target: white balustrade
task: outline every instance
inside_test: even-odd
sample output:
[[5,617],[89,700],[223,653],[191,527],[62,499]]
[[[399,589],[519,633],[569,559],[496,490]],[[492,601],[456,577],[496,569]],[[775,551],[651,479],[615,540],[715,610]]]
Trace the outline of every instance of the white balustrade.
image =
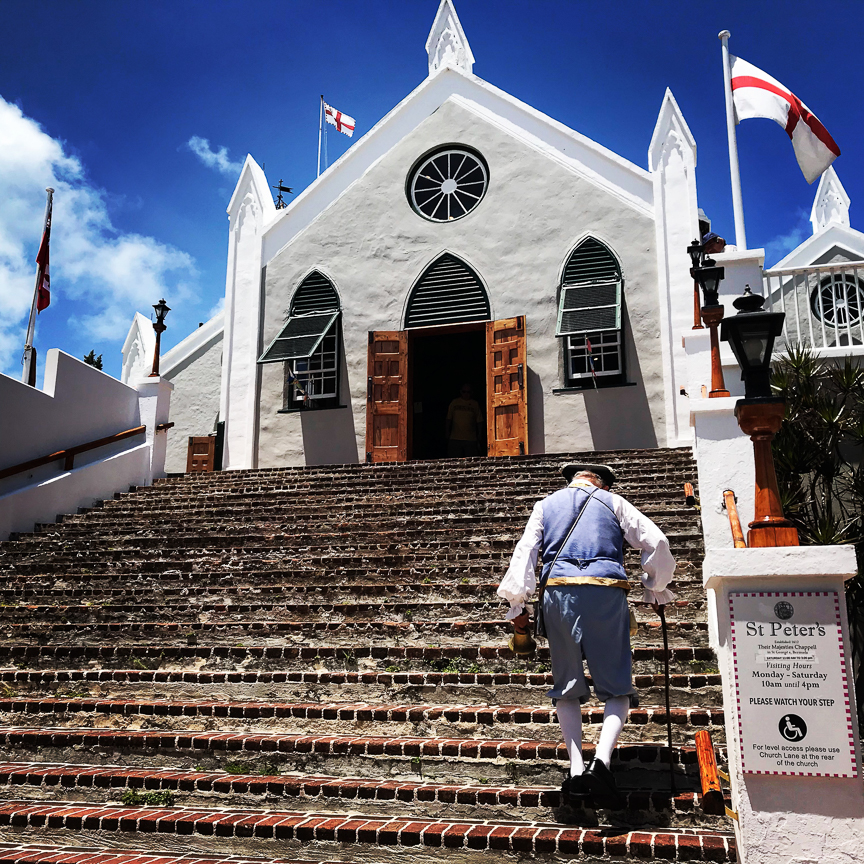
[[764,292],[767,311],[781,311],[786,313],[783,334],[777,341],[775,351],[782,352],[787,345],[803,344],[823,354],[864,354],[864,261],[854,261],[800,268],[767,270],[763,272]]

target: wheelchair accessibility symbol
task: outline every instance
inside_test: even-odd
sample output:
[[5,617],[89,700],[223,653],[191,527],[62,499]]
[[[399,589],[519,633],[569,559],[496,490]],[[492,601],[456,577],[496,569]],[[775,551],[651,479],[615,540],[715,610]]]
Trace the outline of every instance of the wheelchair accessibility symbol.
[[787,714],[782,717],[778,726],[780,733],[786,741],[795,742],[803,740],[806,736],[807,732],[807,726],[804,720],[800,716],[793,714]]

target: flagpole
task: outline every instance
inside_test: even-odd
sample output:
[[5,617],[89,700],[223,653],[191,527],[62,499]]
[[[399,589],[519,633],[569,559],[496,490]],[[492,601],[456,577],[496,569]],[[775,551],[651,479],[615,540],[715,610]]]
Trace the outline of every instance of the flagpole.
[[728,40],[731,34],[729,30],[723,30],[717,35],[721,41],[724,76],[726,117],[733,205],[733,214],[737,248],[742,251],[747,249],[747,244],[745,228],[736,132],[731,80],[731,67],[728,48]]
[[[25,342],[23,360],[22,382],[31,386],[35,386],[35,374],[33,341],[35,336],[35,328],[39,287],[41,283],[43,272],[41,264],[38,264],[33,297]],[[46,187],[47,197],[42,236],[43,238],[48,226],[49,215],[51,211],[54,188]]]
[[322,137],[323,115],[323,109],[324,103],[322,94],[320,98],[319,125],[318,150],[318,161],[317,176],[320,176],[321,170],[321,145]]

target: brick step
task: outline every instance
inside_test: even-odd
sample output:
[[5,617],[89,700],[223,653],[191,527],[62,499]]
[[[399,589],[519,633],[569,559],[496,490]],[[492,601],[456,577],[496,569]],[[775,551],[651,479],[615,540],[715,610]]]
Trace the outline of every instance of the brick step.
[[[561,801],[560,786],[492,786],[480,784],[456,785],[313,775],[228,774],[223,772],[183,771],[148,768],[12,762],[0,765],[0,798],[29,799],[38,797],[47,801],[119,803],[136,798],[171,806],[255,806],[264,796],[268,807],[285,806],[305,811],[324,809],[357,813],[358,803],[369,816],[393,815],[404,816],[408,805],[414,818],[460,817],[475,818],[511,818],[516,807],[522,819],[585,823],[597,818],[588,800],[576,807]],[[648,791],[624,791],[625,807],[615,813],[615,819],[638,825],[727,828],[725,818],[701,813],[699,792],[687,791],[673,797],[668,790]]]
[[[462,704],[495,698],[498,704],[527,705],[542,703],[553,682],[551,673],[429,672],[418,672],[303,671],[281,672],[143,672],[138,670],[18,671],[0,671],[0,694],[6,698],[186,699],[229,698],[235,700],[371,700],[407,702],[448,702]],[[723,705],[719,674],[675,674],[670,674],[670,694],[675,706],[713,708]],[[637,662],[634,680],[642,705],[660,705],[664,700],[665,675],[641,674]],[[453,661],[439,661],[437,665],[444,667]]]
[[[56,675],[58,682],[82,680],[74,676],[112,676],[134,664],[141,668],[121,673],[130,676],[137,673],[142,681],[168,681],[172,675],[197,675],[193,683],[235,683],[233,678],[208,678],[203,676],[246,676],[273,675],[273,683],[282,683],[299,668],[304,672],[326,670],[339,674],[351,672],[374,675],[438,672],[445,676],[462,675],[468,684],[472,675],[507,674],[507,684],[544,686],[549,668],[549,650],[542,641],[532,658],[517,657],[505,645],[407,646],[385,645],[380,642],[338,645],[211,646],[173,646],[164,644],[42,645],[13,644],[5,646],[4,655],[8,662],[27,666],[26,670],[0,670],[3,682],[19,681],[21,676]],[[670,669],[676,673],[717,674],[715,653],[710,647],[674,646],[670,649]],[[636,674],[660,674],[663,669],[663,648],[656,646],[634,646],[632,652]],[[487,678],[475,677],[473,684],[488,684]],[[457,683],[454,677],[444,677],[444,683]],[[65,664],[73,670],[57,671]],[[37,671],[41,665],[53,671]],[[98,668],[78,669],[93,664]]]
[[[415,620],[411,622],[389,621],[267,621],[163,622],[4,624],[0,630],[0,643],[4,648],[26,640],[71,639],[77,645],[85,645],[103,641],[109,635],[119,643],[131,644],[156,638],[164,645],[193,640],[204,645],[214,642],[223,646],[226,640],[250,639],[266,647],[279,644],[286,638],[302,639],[308,643],[328,639],[354,646],[359,638],[368,638],[378,642],[427,642],[430,637],[450,644],[474,643],[491,638],[506,643],[512,630],[508,622],[500,620],[438,621]],[[674,621],[667,626],[671,645],[707,645],[708,623],[697,621]],[[637,645],[660,640],[660,624],[654,619],[639,622],[638,634],[631,640]]]
[[[0,756],[2,760],[99,766],[116,765],[119,758],[124,766],[252,774],[325,774],[343,777],[489,785],[535,785],[560,786],[563,768],[569,763],[565,746],[560,740],[492,738],[432,737],[425,735],[377,735],[331,732],[308,734],[272,731],[228,731],[128,729],[41,726],[0,727]],[[669,791],[669,752],[665,741],[618,743],[610,765],[622,790]],[[700,785],[696,749],[688,744],[676,744],[671,751],[677,789],[695,792]],[[594,742],[586,741],[582,750],[587,759],[594,755]],[[723,762],[726,749],[721,743],[716,748]]]
[[[210,620],[214,615],[224,622],[227,616],[242,616],[256,620],[277,621],[395,621],[410,622],[418,615],[431,616],[440,621],[485,620],[504,613],[507,606],[490,591],[487,600],[472,600],[458,598],[448,601],[420,597],[411,602],[395,602],[388,600],[334,603],[297,603],[286,597],[279,602],[245,602],[231,603],[181,602],[173,603],[153,601],[149,604],[21,605],[0,607],[0,628],[7,623],[39,622],[45,626],[59,620],[63,623],[74,622],[86,624],[153,621],[194,622]],[[678,600],[666,606],[667,622],[686,622],[705,617],[705,600]],[[639,621],[656,621],[656,615],[648,604],[635,599],[630,603]]]
[[370,848],[377,860],[393,860],[409,849],[416,860],[470,860],[479,851],[533,855],[552,860],[566,856],[588,861],[608,860],[608,856],[713,861],[736,861],[733,835],[713,829],[689,829],[616,833],[536,822],[513,822],[419,819],[386,817],[376,820],[339,813],[310,814],[302,811],[263,811],[252,809],[209,809],[44,803],[28,801],[9,801],[0,805],[0,826],[15,826],[17,842],[51,839],[55,842],[96,842],[123,832],[124,843],[147,841],[146,835],[183,835],[182,843],[197,850],[237,854],[262,852],[262,844],[280,854],[313,852],[320,861],[330,855],[344,856],[348,845],[364,856]]
[[[90,722],[89,715],[110,722],[113,728],[184,728],[208,718],[217,718],[220,731],[279,731],[290,733],[362,734],[366,724],[373,723],[378,734],[459,736],[495,733],[496,737],[520,737],[550,734],[549,726],[557,727],[557,713],[551,705],[389,704],[330,702],[156,700],[105,698],[16,698],[0,698],[0,710],[4,725],[44,724],[58,728]],[[678,707],[670,711],[673,734],[678,743],[687,741],[700,729],[709,729],[718,743],[724,740],[724,713],[722,708]],[[666,729],[667,715],[665,709],[644,705],[630,710],[621,741],[653,741]],[[593,740],[603,720],[603,708],[583,707],[582,715],[586,740]]]

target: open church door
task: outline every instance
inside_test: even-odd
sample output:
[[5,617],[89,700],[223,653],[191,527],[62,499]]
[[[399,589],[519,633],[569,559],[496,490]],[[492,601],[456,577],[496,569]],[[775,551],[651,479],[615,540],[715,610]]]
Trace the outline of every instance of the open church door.
[[366,432],[366,462],[406,461],[408,438],[407,337],[404,331],[378,331],[369,333]]
[[487,379],[487,439],[489,456],[523,455],[528,452],[527,439],[526,356],[525,316],[514,317],[486,323]]

